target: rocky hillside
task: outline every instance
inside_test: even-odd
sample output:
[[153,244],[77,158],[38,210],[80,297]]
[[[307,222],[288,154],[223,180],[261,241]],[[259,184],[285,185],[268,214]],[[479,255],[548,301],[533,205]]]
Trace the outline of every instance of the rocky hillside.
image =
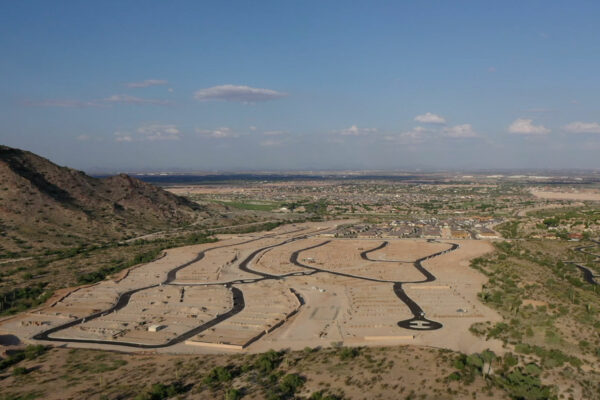
[[194,222],[202,213],[201,206],[149,184],[123,174],[103,179],[93,178],[80,171],[59,166],[46,159],[29,152],[0,145],[0,255],[9,256],[15,253],[19,254],[76,245],[82,243],[120,239],[171,227],[180,226]]

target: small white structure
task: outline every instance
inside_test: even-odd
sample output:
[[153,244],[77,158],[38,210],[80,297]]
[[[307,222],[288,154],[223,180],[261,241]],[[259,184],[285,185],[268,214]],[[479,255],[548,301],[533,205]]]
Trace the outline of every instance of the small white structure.
[[155,324],[157,325],[151,325],[148,327],[148,331],[151,332],[157,332],[167,327],[165,325],[161,325]]

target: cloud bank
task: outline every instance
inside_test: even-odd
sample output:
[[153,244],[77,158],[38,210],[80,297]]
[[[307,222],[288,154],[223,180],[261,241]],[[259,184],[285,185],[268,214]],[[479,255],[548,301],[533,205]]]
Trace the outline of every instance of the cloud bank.
[[341,130],[333,131],[334,134],[337,134],[343,136],[359,136],[366,135],[377,132],[377,128],[360,128],[356,125],[353,125],[348,128],[347,128]]
[[177,126],[172,124],[146,124],[139,127],[134,134],[127,132],[118,131],[114,132],[115,141],[120,142],[149,141],[180,140],[181,133]]
[[510,125],[508,129],[509,133],[515,134],[528,135],[545,135],[549,133],[551,129],[548,129],[542,125],[534,125],[532,119],[519,118]]
[[458,125],[451,127],[444,128],[442,131],[443,136],[454,138],[474,138],[479,137],[478,133],[473,130],[471,124],[461,124],[463,125]]
[[219,128],[210,130],[204,129],[196,129],[196,133],[201,137],[218,139],[232,138],[236,138],[240,135],[228,127],[221,127]]
[[131,88],[144,88],[152,86],[164,85],[169,84],[167,80],[150,79],[138,82],[130,82],[125,84],[126,87]]
[[433,124],[445,124],[446,122],[445,118],[442,117],[438,115],[428,112],[422,115],[418,115],[413,119],[417,122]]
[[51,99],[47,100],[35,101],[27,100],[22,103],[27,106],[36,107],[48,107],[71,108],[101,107],[106,107],[106,105],[101,102],[95,101],[66,100],[57,99]]
[[563,126],[563,130],[570,133],[600,133],[600,124],[597,122],[584,122],[576,121]]
[[112,103],[121,103],[141,105],[147,104],[158,105],[166,105],[171,103],[167,100],[149,99],[143,98],[122,94],[117,94],[104,99],[105,102]]
[[194,93],[194,98],[200,101],[225,101],[232,102],[253,103],[273,100],[287,96],[288,94],[269,89],[259,88],[255,88],[247,86],[240,86],[228,84],[229,85],[216,86],[199,90]]

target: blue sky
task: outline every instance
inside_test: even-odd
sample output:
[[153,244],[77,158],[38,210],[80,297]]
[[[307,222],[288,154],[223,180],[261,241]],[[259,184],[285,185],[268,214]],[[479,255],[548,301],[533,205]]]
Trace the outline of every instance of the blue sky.
[[0,143],[37,152],[59,163],[88,171],[370,169],[600,168],[600,3],[596,1],[397,1],[391,2],[275,1],[271,2],[129,1],[78,2],[6,1],[0,7]]

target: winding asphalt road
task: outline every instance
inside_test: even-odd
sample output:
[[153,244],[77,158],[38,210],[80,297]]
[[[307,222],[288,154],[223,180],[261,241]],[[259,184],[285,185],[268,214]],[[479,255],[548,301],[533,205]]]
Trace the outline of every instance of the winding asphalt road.
[[[565,261],[568,263],[574,264],[577,268],[581,270],[583,274],[584,280],[593,285],[599,285],[600,283],[595,279],[600,277],[600,275],[595,273],[590,269],[582,265],[575,261]],[[575,251],[595,257],[593,262],[600,262],[600,255],[587,251],[584,249],[594,248],[600,245],[600,241],[592,240],[596,245],[584,246],[575,247]]]
[[[460,246],[451,242],[451,247],[447,249],[418,259],[412,262],[413,266],[423,274],[425,278],[419,281],[395,281],[378,279],[328,270],[300,263],[298,259],[300,253],[307,250],[326,245],[332,241],[326,241],[317,245],[296,251],[291,255],[290,260],[294,265],[313,270],[313,273],[320,272],[346,277],[374,282],[385,283],[392,283],[394,292],[399,299],[407,305],[413,315],[413,318],[397,322],[398,326],[406,329],[417,330],[434,330],[442,328],[442,324],[438,322],[427,319],[424,312],[420,306],[405,293],[402,285],[408,283],[413,284],[431,282],[437,279],[422,265],[423,261],[442,255],[455,250]],[[380,250],[387,246],[390,243],[386,241],[374,248],[361,253],[361,258],[368,261],[375,262],[386,262],[407,263],[407,261],[381,260],[374,260],[368,257],[368,254]],[[435,242],[432,239],[427,242]]]
[[[151,345],[118,341],[51,337],[50,335],[88,321],[96,319],[122,309],[128,305],[132,295],[136,293],[163,285],[174,284],[177,272],[186,267],[203,259],[206,253],[213,250],[245,244],[275,236],[275,233],[246,241],[232,244],[212,247],[201,252],[193,259],[172,269],[167,273],[167,277],[164,282],[135,289],[120,294],[116,302],[111,308],[94,313],[85,317],[79,318],[74,320],[39,333],[33,336],[33,339],[38,340],[61,342],[104,344],[151,349],[162,348],[174,345],[180,343],[225,320],[235,315],[243,310],[245,306],[243,292],[239,289],[231,285],[238,283],[253,283],[267,278],[256,279],[252,280],[235,280],[237,281],[215,283],[215,285],[224,285],[231,288],[232,292],[233,304],[232,308],[224,314],[219,315],[215,318],[163,344]],[[242,262],[247,264],[259,252],[265,249],[274,247],[285,244],[293,240],[298,240],[307,236],[300,237],[291,239],[276,245],[268,246],[253,253]],[[288,233],[294,233],[304,229],[299,229]],[[196,286],[194,285],[186,284],[182,286]],[[206,286],[205,284],[197,284],[199,285]]]
[[45,331],[32,337],[36,340],[40,340],[61,342],[88,343],[112,345],[148,349],[154,349],[167,347],[185,341],[202,332],[235,315],[244,309],[245,303],[242,291],[234,287],[231,288],[233,297],[233,307],[227,312],[219,315],[215,318],[204,323],[165,343],[153,345],[118,341],[65,338],[63,339],[50,337],[51,334],[71,327],[83,322],[103,316],[126,306],[132,294],[139,291],[158,286],[157,284],[149,287],[138,289],[134,291],[128,292],[120,297],[116,305],[110,309],[76,320],[70,322]]
[[[330,240],[295,251],[289,258],[292,263],[309,271],[299,271],[281,275],[274,275],[252,269],[249,265],[257,255],[283,245],[310,237],[310,235],[305,235],[294,237],[273,245],[266,246],[256,250],[246,257],[238,266],[240,270],[257,276],[259,278],[241,279],[223,282],[193,284],[176,282],[177,273],[182,269],[203,259],[206,253],[210,251],[244,244],[276,236],[272,234],[242,242],[226,245],[212,247],[201,252],[193,259],[170,270],[164,282],[135,289],[122,293],[111,308],[74,320],[36,334],[32,339],[39,340],[61,342],[102,344],[149,349],[163,348],[177,344],[189,339],[194,336],[241,312],[246,307],[242,290],[233,286],[259,282],[265,280],[280,280],[292,276],[304,276],[319,273],[325,273],[357,279],[383,283],[392,283],[395,295],[408,306],[413,315],[413,319],[397,322],[400,327],[416,330],[430,330],[442,328],[442,324],[426,319],[423,311],[418,304],[408,297],[402,288],[403,283],[419,283],[430,282],[436,279],[432,274],[423,267],[422,262],[426,260],[459,248],[457,244],[452,244],[451,248],[416,260],[413,264],[426,278],[420,281],[401,282],[377,279],[318,268],[300,263],[298,259],[301,252],[323,246],[331,242]],[[120,310],[127,306],[133,294],[156,287],[161,285],[198,286],[223,285],[230,288],[232,292],[233,305],[230,310],[176,337],[165,343],[152,345],[119,341],[64,338],[49,336],[61,331]],[[361,253],[361,257],[366,260],[376,262],[386,262],[407,263],[407,261],[379,260],[368,259],[368,253],[384,248],[389,242],[384,242],[379,246]],[[296,233],[303,229],[299,229],[288,233]],[[305,302],[300,297],[301,305]]]

